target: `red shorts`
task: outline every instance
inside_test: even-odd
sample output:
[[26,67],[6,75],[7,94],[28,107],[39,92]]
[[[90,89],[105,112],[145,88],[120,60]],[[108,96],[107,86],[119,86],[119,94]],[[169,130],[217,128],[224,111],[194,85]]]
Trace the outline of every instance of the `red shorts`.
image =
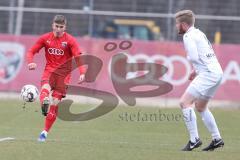
[[52,96],[60,99],[61,98],[65,97],[66,95],[67,88],[67,84],[69,84],[70,80],[70,75],[66,76],[64,76],[57,74],[53,72],[49,72],[48,70],[45,70],[42,76],[41,82],[41,86],[43,86],[45,84],[49,84],[51,88],[52,92],[53,90]]

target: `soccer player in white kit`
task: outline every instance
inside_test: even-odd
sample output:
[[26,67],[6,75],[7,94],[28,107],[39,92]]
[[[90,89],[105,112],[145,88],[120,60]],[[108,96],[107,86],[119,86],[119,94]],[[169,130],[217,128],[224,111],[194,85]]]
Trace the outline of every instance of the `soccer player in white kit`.
[[194,13],[190,10],[182,10],[175,14],[176,23],[176,27],[179,34],[183,35],[184,47],[187,53],[187,58],[191,63],[193,67],[193,70],[189,76],[190,84],[182,96],[180,100],[180,106],[181,106],[185,123],[190,136],[190,139],[186,146],[181,150],[186,151],[190,151],[201,146],[202,144],[198,134],[196,115],[193,107],[195,106],[196,109],[200,114],[204,123],[210,133],[211,133],[212,139],[211,143],[202,151],[208,151],[216,149],[214,148],[222,147],[224,144],[220,134],[214,117],[208,108],[207,105],[209,101],[213,96],[216,90],[220,84],[222,79],[223,72],[221,67],[216,57],[213,49],[205,34],[198,29],[194,28],[195,18]]

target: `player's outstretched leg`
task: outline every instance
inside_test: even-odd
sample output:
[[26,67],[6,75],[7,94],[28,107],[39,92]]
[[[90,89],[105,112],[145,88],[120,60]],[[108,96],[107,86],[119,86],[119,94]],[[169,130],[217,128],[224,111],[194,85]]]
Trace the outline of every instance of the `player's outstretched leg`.
[[41,132],[38,140],[41,142],[46,141],[47,135],[49,131],[54,123],[57,117],[58,111],[58,106],[57,106],[58,104],[61,100],[62,96],[57,94],[54,91],[52,96],[53,98],[53,102],[51,103],[54,103],[50,106],[49,111],[45,119],[45,126],[43,131]]
[[42,142],[45,141],[46,141],[47,135],[52,126],[56,119],[58,110],[58,106],[56,105],[51,105],[49,111],[49,112],[46,117],[45,122],[45,127],[43,131],[41,132],[38,140]]

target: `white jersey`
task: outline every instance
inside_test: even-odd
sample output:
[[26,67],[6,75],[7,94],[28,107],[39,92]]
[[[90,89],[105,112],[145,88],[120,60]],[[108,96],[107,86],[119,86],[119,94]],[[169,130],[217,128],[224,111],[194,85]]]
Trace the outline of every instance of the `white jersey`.
[[183,37],[184,46],[187,53],[187,57],[188,59],[192,64],[197,73],[208,72],[219,74],[222,74],[223,72],[221,67],[217,59],[213,49],[205,34],[201,31],[200,30],[195,28],[196,27],[190,27]]

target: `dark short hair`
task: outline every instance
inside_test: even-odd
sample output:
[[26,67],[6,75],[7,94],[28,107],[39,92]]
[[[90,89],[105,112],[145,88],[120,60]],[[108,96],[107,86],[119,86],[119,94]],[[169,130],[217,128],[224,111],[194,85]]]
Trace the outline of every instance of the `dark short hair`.
[[61,15],[55,15],[53,19],[53,23],[55,23],[65,25],[67,24],[67,20],[65,16]]

